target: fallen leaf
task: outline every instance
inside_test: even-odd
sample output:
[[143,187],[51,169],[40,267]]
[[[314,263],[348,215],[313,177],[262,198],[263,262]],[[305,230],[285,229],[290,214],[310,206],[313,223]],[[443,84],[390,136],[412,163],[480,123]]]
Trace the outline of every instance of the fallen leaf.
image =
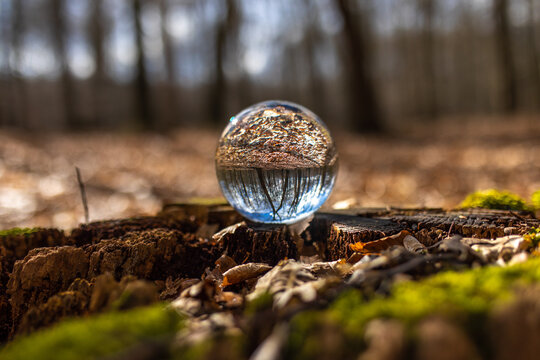
[[407,235],[403,240],[403,246],[409,251],[413,253],[417,253],[417,254],[426,252],[426,247],[419,241],[414,237],[410,235]]
[[234,234],[238,228],[243,227],[241,226],[246,226],[246,222],[242,222],[235,224],[225,228],[216,233],[211,237],[214,241],[218,242],[222,241],[223,237],[228,234]]
[[224,287],[238,283],[249,279],[254,278],[267,272],[273,268],[267,264],[261,263],[248,263],[246,264],[238,265],[228,270],[223,274],[224,278],[223,277],[222,287]]
[[217,296],[216,296],[216,301],[223,304],[226,308],[236,308],[242,305],[244,297],[240,295],[233,292],[225,291]]
[[362,259],[365,255],[357,252],[355,252],[347,259],[347,263],[354,265],[356,263]]
[[215,261],[216,267],[222,274],[234,267],[238,264],[230,257],[226,255],[223,255]]
[[289,303],[300,301],[304,303],[308,303],[314,301],[321,290],[333,286],[340,282],[341,277],[348,271],[350,265],[341,261],[327,262],[322,262],[310,264],[299,263],[293,260],[280,262],[280,263],[258,280],[256,285],[254,291],[247,296],[248,301],[254,300],[263,294],[268,293],[273,296],[273,304],[274,308],[279,309],[286,307]]

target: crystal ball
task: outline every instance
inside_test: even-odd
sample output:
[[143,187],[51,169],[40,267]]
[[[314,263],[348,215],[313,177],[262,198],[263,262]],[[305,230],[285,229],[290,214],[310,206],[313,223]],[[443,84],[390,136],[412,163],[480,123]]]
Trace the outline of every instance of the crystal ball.
[[300,105],[284,101],[266,101],[254,105],[233,116],[220,137],[215,160],[217,177],[223,194],[232,206],[245,217],[255,222],[291,224],[304,219],[319,209],[329,196],[334,185],[338,167],[338,156],[334,142],[325,124],[310,110]]

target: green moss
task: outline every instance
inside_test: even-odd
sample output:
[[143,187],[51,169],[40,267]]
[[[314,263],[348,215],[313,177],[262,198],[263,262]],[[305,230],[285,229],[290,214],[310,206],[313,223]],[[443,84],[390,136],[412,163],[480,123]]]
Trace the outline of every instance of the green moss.
[[271,309],[273,304],[273,297],[271,293],[265,292],[256,298],[248,302],[245,311],[246,315],[251,315],[265,310],[267,309]]
[[527,210],[526,202],[519,196],[507,191],[501,191],[494,189],[487,189],[489,190],[478,191],[468,195],[459,207],[464,208],[484,208],[489,209],[512,210]]
[[533,249],[538,247],[540,243],[540,228],[532,228],[528,233],[524,235],[524,239],[530,244],[530,248],[534,248]]
[[485,317],[494,306],[511,298],[515,287],[528,283],[540,281],[540,259],[535,259],[510,267],[488,267],[462,272],[444,272],[418,282],[407,282],[396,284],[388,297],[376,296],[367,300],[362,293],[356,290],[350,290],[341,296],[324,311],[317,311],[300,314],[293,319],[293,331],[289,345],[290,357],[309,358],[321,352],[321,329],[332,328],[338,331],[350,356],[357,354],[364,348],[363,337],[365,327],[370,320],[378,318],[389,318],[399,320],[409,327],[430,315],[439,315],[449,317],[466,328],[474,338],[480,338]]
[[142,341],[161,338],[173,335],[181,325],[181,320],[174,310],[167,309],[162,303],[148,307],[135,309],[130,311],[106,313],[95,317],[74,319],[65,321],[53,327],[16,340],[0,351],[0,359],[53,359],[57,360],[68,359],[93,359],[112,355]]
[[34,233],[39,231],[41,229],[37,228],[21,228],[15,227],[17,228],[13,228],[5,230],[0,230],[0,237],[7,236],[26,235]]
[[537,190],[537,191],[533,193],[531,200],[532,201],[532,205],[536,210],[540,210],[540,190]]

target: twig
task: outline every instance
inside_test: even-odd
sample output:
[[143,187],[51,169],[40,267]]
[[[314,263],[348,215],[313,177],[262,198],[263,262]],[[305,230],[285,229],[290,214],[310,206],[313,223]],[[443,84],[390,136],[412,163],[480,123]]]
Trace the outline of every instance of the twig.
[[455,221],[453,221],[450,226],[448,232],[447,237],[450,237],[452,231],[455,223]]
[[79,167],[75,167],[78,182],[81,195],[81,197],[83,205],[85,217],[85,222],[88,223],[89,221],[89,212],[88,208],[86,192],[84,183],[83,183]]

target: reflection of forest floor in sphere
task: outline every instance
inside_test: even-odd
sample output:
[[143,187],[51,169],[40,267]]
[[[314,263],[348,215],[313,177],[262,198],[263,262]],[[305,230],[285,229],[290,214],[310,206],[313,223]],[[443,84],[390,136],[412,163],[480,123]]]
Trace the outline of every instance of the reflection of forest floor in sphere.
[[271,101],[257,105],[242,112],[230,122],[220,139],[218,148],[216,152],[216,164],[223,167],[241,168],[286,169],[319,167],[327,165],[334,165],[336,158],[335,146],[327,130],[317,117],[308,110],[297,108],[297,104],[282,103]]
[[[87,188],[91,219],[117,218],[158,211],[163,201],[194,197],[214,197],[221,196],[214,169],[214,154],[220,132],[180,129],[168,135],[105,134],[99,133],[71,134],[25,134],[0,131],[0,227],[23,226],[40,226],[73,227],[83,218],[78,187],[73,166],[79,166]],[[370,137],[334,132],[340,158],[340,165],[336,185],[326,207],[343,200],[361,206],[384,206],[389,205],[443,207],[454,207],[468,193],[477,189],[492,188],[508,189],[529,199],[532,192],[540,188],[540,120],[531,118],[511,119],[479,119],[467,122],[447,122],[419,130],[398,132],[380,137]]]

